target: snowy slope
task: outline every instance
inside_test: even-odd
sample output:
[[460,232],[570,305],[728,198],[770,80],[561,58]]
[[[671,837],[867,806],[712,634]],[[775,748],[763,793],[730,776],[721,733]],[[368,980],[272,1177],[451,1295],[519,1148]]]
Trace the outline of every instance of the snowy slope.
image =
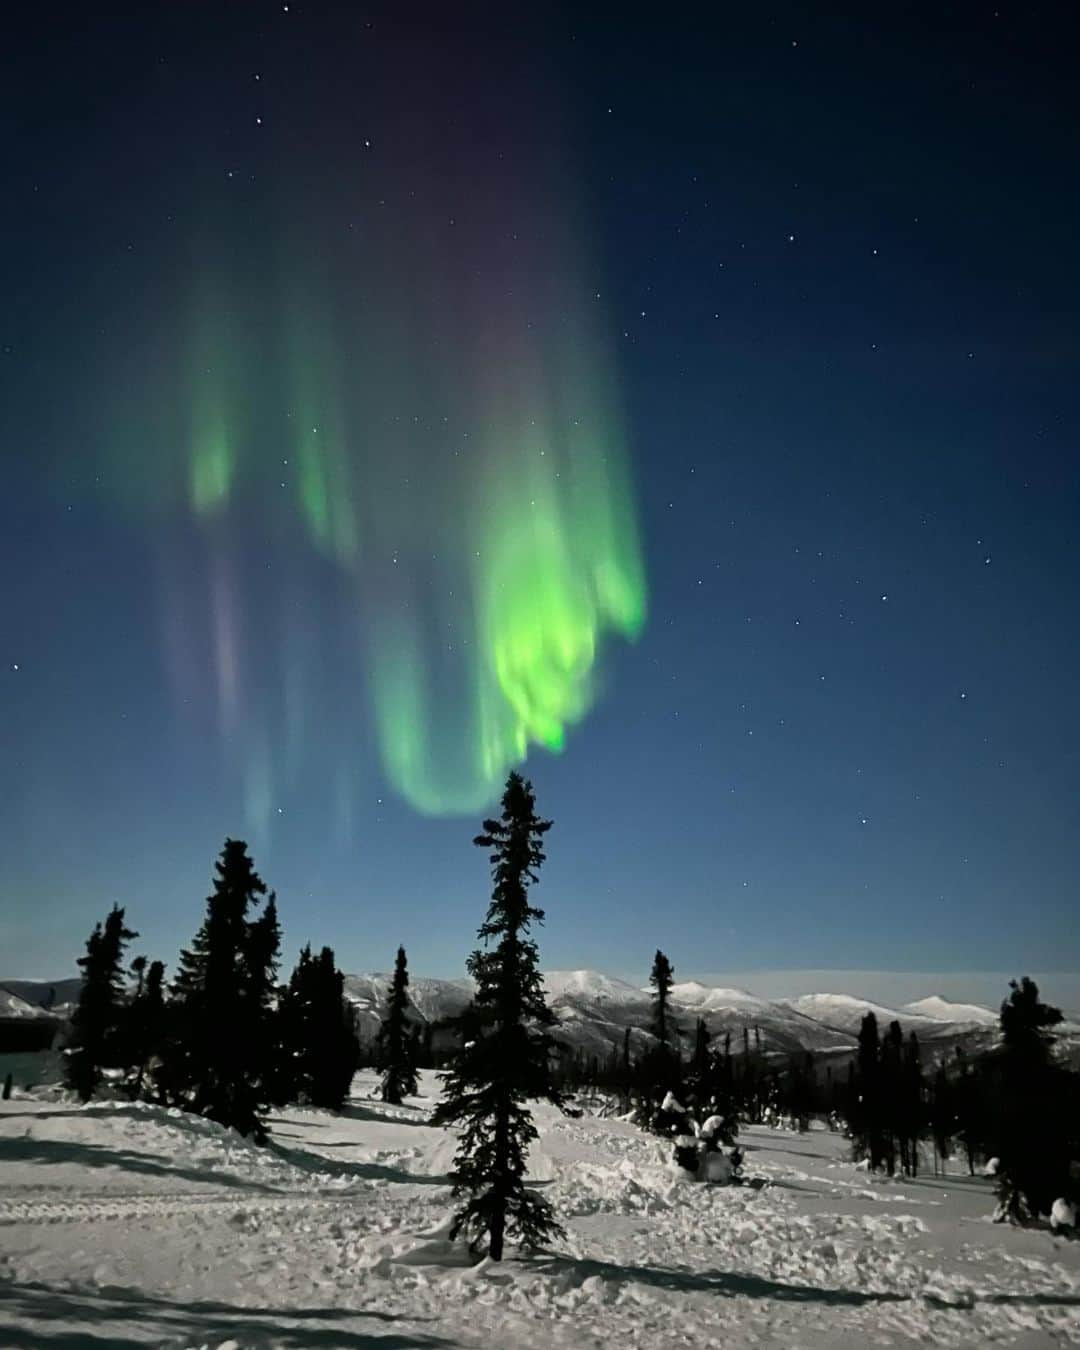
[[77,999],[82,982],[79,976],[56,981],[13,979],[0,979],[0,994],[7,993],[42,1011],[47,1011],[53,1015],[63,1017],[69,1015]]
[[455,1136],[426,1124],[432,1096],[390,1108],[375,1100],[376,1076],[365,1074],[341,1116],[295,1107],[274,1113],[272,1149],[259,1149],[207,1121],[150,1106],[19,1099],[0,1103],[0,1340],[2,1346],[327,1347],[535,1350],[702,1350],[797,1346],[804,1350],[858,1350],[877,1345],[965,1350],[994,1345],[1044,1350],[1080,1341],[1080,1246],[1040,1232],[990,1224],[991,1182],[963,1175],[888,1181],[856,1170],[841,1136],[817,1129],[803,1136],[752,1126],[742,1132],[749,1186],[699,1186],[674,1174],[661,1143],[620,1120],[562,1118],[549,1106],[538,1107],[529,1172],[566,1226],[566,1235],[532,1258],[474,1264],[446,1237],[453,1206],[448,1181]]
[[936,994],[920,1000],[904,1004],[900,1011],[901,1018],[906,1014],[948,1022],[954,1024],[967,1024],[987,1026],[996,1026],[999,1020],[998,1014],[980,1005],[952,1002]]
[[[461,1013],[471,999],[473,987],[470,979],[442,980],[410,976],[409,995],[411,1006],[419,1021],[433,1024]],[[344,996],[354,1007],[361,1036],[374,1036],[386,1011],[392,976],[384,971],[357,975],[346,975],[344,981]]]
[[44,1009],[28,1002],[0,986],[0,1018],[25,1018],[30,1019],[48,1017],[49,1015]]
[[895,1020],[900,1022],[905,1034],[914,1030],[922,1041],[951,1036],[971,1025],[970,1021],[966,1022],[932,1016],[909,1009],[897,1009],[846,994],[811,993],[786,1001],[786,1005],[824,1025],[829,1026],[853,1036],[857,1036],[863,1017],[872,1012],[876,1017],[880,1033],[884,1033],[889,1024]]
[[647,1001],[647,995],[629,983],[589,970],[558,971],[544,971],[544,983],[549,1004],[554,1005],[563,1000],[571,1000],[586,1003],[592,1006],[615,1005],[628,1005],[637,1006]]

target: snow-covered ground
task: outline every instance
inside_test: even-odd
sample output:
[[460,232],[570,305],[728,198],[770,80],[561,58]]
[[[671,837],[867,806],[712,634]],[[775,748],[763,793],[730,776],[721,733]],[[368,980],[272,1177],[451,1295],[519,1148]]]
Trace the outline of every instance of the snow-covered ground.
[[844,1140],[821,1130],[802,1136],[760,1128],[742,1131],[750,1186],[712,1187],[681,1180],[666,1163],[664,1146],[621,1121],[567,1118],[538,1107],[541,1138],[532,1155],[534,1177],[567,1225],[567,1238],[548,1255],[472,1267],[446,1240],[453,1138],[426,1125],[427,1098],[394,1109],[368,1099],[376,1080],[363,1074],[343,1115],[293,1108],[272,1117],[274,1148],[263,1150],[192,1116],[141,1105],[19,1098],[0,1104],[0,1342],[1,1346],[422,1347],[690,1347],[1045,1346],[1080,1343],[1080,1243],[991,1224],[989,1182],[961,1176],[890,1182],[868,1177],[847,1162]]

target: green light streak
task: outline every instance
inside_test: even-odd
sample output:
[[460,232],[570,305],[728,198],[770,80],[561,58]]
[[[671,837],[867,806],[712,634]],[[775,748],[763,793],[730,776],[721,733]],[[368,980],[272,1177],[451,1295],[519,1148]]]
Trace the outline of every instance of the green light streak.
[[450,815],[482,808],[496,795],[509,768],[525,759],[532,744],[559,754],[566,747],[569,729],[584,718],[597,699],[597,662],[606,635],[638,636],[645,618],[645,584],[625,461],[605,439],[606,450],[582,433],[561,446],[554,432],[538,430],[540,418],[496,431],[467,497],[461,546],[467,553],[465,594],[454,609],[454,681],[447,682],[442,658],[436,660],[426,636],[444,626],[404,611],[377,632],[374,644],[373,688],[381,757],[388,779],[414,807],[430,815]]
[[208,410],[193,438],[190,462],[190,499],[193,509],[201,516],[209,516],[223,508],[228,502],[234,469],[234,463],[224,417],[217,408]]

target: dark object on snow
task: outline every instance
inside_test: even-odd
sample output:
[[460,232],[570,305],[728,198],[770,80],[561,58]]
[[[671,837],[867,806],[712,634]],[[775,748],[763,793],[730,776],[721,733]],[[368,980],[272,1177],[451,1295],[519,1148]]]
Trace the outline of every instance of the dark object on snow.
[[2,1100],[8,1100],[11,1098],[13,1083],[13,1076],[10,1071],[5,1077],[2,1094]]
[[692,1134],[676,1135],[674,1142],[674,1160],[684,1170],[696,1176],[698,1172],[700,1158],[697,1139]]

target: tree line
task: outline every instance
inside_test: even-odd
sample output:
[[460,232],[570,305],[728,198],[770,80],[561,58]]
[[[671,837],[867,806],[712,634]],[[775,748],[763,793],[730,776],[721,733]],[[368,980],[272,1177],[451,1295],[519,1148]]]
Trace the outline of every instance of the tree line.
[[[139,934],[127,927],[125,909],[116,905],[91,933],[78,964],[84,978],[64,1050],[65,1081],[83,1101],[89,1100],[105,1077],[128,1096],[194,1112],[262,1142],[267,1137],[266,1114],[270,1107],[296,1102],[340,1111],[361,1055],[334,950],[325,946],[316,954],[306,945],[286,983],[277,984],[281,939],[276,898],[261,879],[243,841],[228,839],[219,857],[205,915],[190,946],[182,951],[174,981],[166,984],[164,963],[138,954],[125,970],[126,951]],[[396,1101],[415,1089],[416,1040],[406,1021],[408,976],[404,948],[398,954],[387,1014],[380,1030],[385,1100]]]
[[[821,1115],[850,1136],[855,1158],[875,1170],[916,1174],[928,1140],[941,1160],[962,1147],[971,1168],[994,1159],[1001,1217],[1024,1223],[1045,1214],[1058,1197],[1075,1199],[1079,1081],[1052,1054],[1053,1029],[1062,1015],[1039,1000],[1036,986],[1025,977],[1001,1006],[1001,1045],[970,1062],[962,1056],[927,1076],[917,1038],[893,1023],[881,1037],[872,1013],[864,1020],[854,1061],[843,1082],[809,1056],[775,1056],[745,1027],[739,1045],[712,1037],[701,1018],[688,1038],[672,1010],[673,965],[658,949],[651,970],[652,1012],[648,1029],[629,1029],[607,1059],[561,1054],[551,1034],[555,1019],[545,1000],[535,932],[545,915],[531,900],[552,822],[539,817],[531,784],[514,772],[507,779],[499,817],[485,820],[473,843],[489,853],[492,896],[467,965],[476,992],[454,1025],[456,1037],[431,1121],[459,1135],[451,1178],[456,1211],[451,1232],[499,1261],[507,1241],[534,1249],[563,1231],[547,1199],[525,1185],[529,1147],[537,1137],[531,1104],[543,1099],[561,1110],[574,1110],[569,1095],[589,1086],[607,1091],[630,1119],[673,1142],[676,1160],[705,1179],[739,1179],[738,1126],[786,1119],[799,1130]],[[264,1141],[268,1106],[298,1101],[340,1110],[361,1055],[332,950],[304,948],[287,984],[276,984],[280,943],[275,895],[267,892],[242,841],[226,840],[203,921],[169,986],[161,962],[137,957],[124,977],[124,951],[135,938],[118,906],[94,929],[79,964],[85,977],[66,1052],[67,1081],[85,1101],[109,1069],[129,1094],[193,1111]],[[417,1092],[417,1064],[427,1048],[410,1014],[406,954],[400,947],[376,1047],[383,1099],[394,1104]]]
[[608,1094],[617,1109],[662,1138],[685,1139],[688,1128],[709,1118],[723,1121],[725,1141],[734,1146],[740,1124],[784,1124],[804,1132],[815,1118],[848,1135],[854,1160],[874,1172],[914,1177],[929,1163],[936,1171],[954,1157],[961,1158],[972,1176],[980,1169],[996,1179],[997,1219],[1029,1224],[1049,1214],[1059,1197],[1074,1206],[1080,1197],[1080,1075],[1054,1053],[1054,1028],[1063,1020],[1061,1011],[1041,1001],[1037,986],[1028,976],[1013,982],[1000,1010],[999,1035],[993,1046],[973,1056],[957,1045],[952,1055],[927,1068],[917,1034],[893,1020],[882,1034],[874,1012],[863,1017],[855,1055],[843,1076],[808,1052],[792,1055],[766,1052],[758,1028],[745,1027],[733,1051],[731,1031],[712,1039],[702,1018],[687,1036],[671,1011],[670,994],[674,971],[668,956],[657,950],[651,973],[653,1015],[647,1038],[639,1033],[636,1055],[630,1028],[607,1057],[574,1056],[561,1066],[560,1081],[566,1091],[597,1090]]
[[[268,1107],[298,1101],[340,1110],[361,1055],[333,952],[325,946],[317,957],[306,946],[287,984],[276,985],[281,938],[275,896],[260,879],[243,841],[229,839],[217,863],[205,916],[190,947],[181,952],[176,979],[166,985],[163,963],[138,956],[125,971],[126,948],[139,935],[127,927],[124,908],[117,906],[93,929],[79,964],[84,977],[65,1050],[65,1081],[85,1102],[107,1077],[128,1095],[191,1111],[265,1143]],[[552,823],[537,816],[532,785],[513,772],[507,780],[500,817],[485,820],[473,843],[489,852],[493,894],[467,966],[475,984],[474,998],[456,1023],[457,1039],[432,1122],[458,1130],[459,1142],[451,1177],[458,1208],[452,1232],[500,1260],[507,1240],[534,1247],[562,1232],[547,1200],[524,1185],[529,1145],[537,1136],[529,1103],[542,1097],[561,1109],[565,1101],[554,1080],[553,1015],[545,1002],[533,930],[545,917],[528,896],[544,858],[542,842]],[[407,955],[400,947],[376,1046],[383,1100],[394,1104],[417,1092],[417,1059],[424,1045],[409,1014]]]

